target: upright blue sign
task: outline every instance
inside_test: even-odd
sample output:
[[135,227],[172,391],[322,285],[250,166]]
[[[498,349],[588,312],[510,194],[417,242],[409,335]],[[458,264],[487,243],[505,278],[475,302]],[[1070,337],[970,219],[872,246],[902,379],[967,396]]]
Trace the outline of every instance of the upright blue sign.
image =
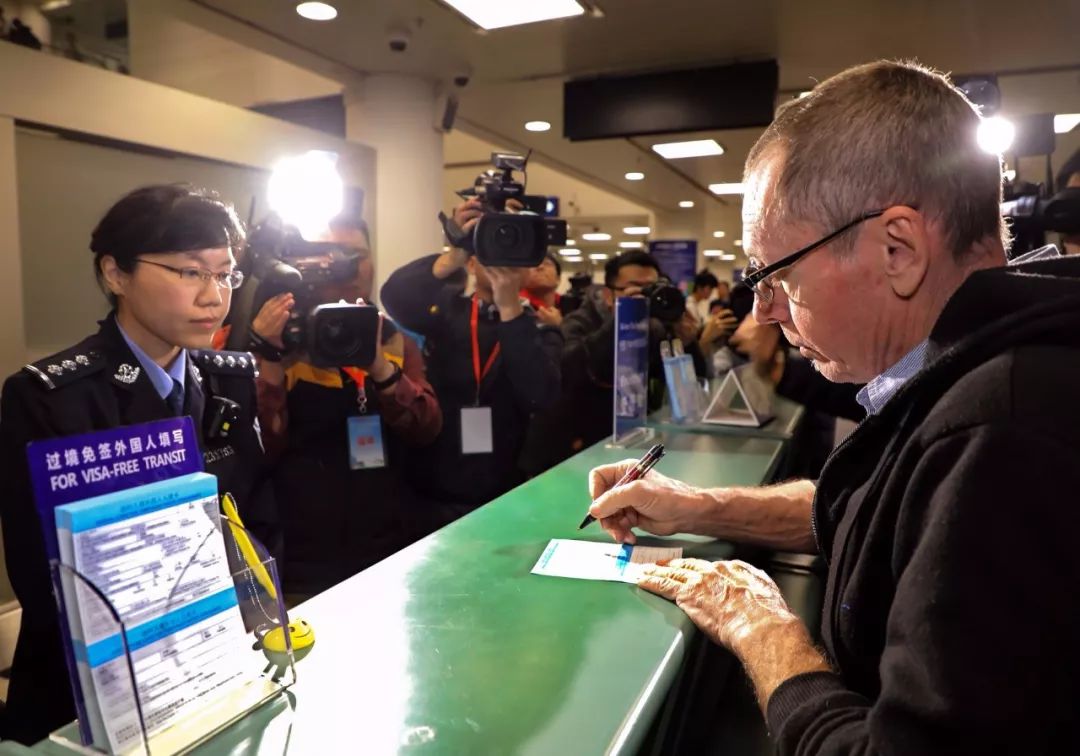
[[638,297],[624,297],[615,299],[615,319],[614,408],[614,441],[618,442],[627,434],[645,426],[648,401],[648,351],[649,321],[648,300]]
[[684,294],[688,293],[696,272],[697,258],[697,240],[654,240],[649,242],[649,253],[656,259],[663,271]]
[[26,446],[32,487],[49,557],[58,558],[54,510],[56,506],[203,470],[203,463],[192,419],[185,416],[72,436],[34,441]]

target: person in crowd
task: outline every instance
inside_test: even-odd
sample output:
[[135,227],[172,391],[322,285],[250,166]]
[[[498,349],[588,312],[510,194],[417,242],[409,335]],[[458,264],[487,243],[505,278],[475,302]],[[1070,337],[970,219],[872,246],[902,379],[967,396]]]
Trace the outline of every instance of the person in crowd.
[[540,265],[527,271],[525,281],[520,295],[527,300],[533,308],[542,324],[558,328],[562,324],[563,315],[560,307],[562,297],[557,291],[561,278],[561,265],[554,254],[548,253]]
[[[417,343],[381,316],[379,342],[372,364],[325,369],[311,365],[303,354],[285,353],[282,333],[296,302],[293,293],[284,293],[268,299],[251,323],[252,348],[259,362],[259,415],[267,452],[274,465],[274,483],[288,546],[284,556],[283,583],[291,601],[323,591],[405,546],[423,532],[416,519],[424,515],[419,500],[405,478],[407,456],[435,439],[442,427],[442,414]],[[325,240],[359,252],[356,275],[348,282],[320,284],[315,295],[322,303],[372,301],[374,271],[367,223],[349,213],[332,219]],[[370,460],[360,467],[353,447],[361,443],[383,452],[382,463]]]
[[633,526],[655,533],[696,532],[783,549],[821,553],[828,565],[820,651],[768,575],[742,562],[681,560],[651,569],[641,586],[677,602],[711,639],[730,648],[746,668],[781,754],[900,753],[1048,753],[1076,740],[1076,680],[1080,673],[1080,602],[1073,589],[1080,577],[1074,554],[1080,511],[1063,503],[1080,485],[1080,412],[1069,398],[1080,367],[1080,260],[1066,256],[1005,267],[1008,232],[1001,215],[1001,161],[977,146],[979,113],[944,76],[913,63],[878,62],[843,71],[781,109],[747,157],[743,218],[757,320],[779,325],[787,338],[829,381],[866,383],[858,397],[869,416],[832,455],[816,484],[803,480],[760,489],[695,489],[658,475],[613,490],[627,463],[601,467],[592,473],[593,514],[618,541],[634,541]]
[[[614,418],[613,388],[615,344],[614,306],[616,298],[641,296],[644,289],[660,280],[662,272],[657,260],[645,251],[623,252],[605,264],[605,286],[585,298],[583,305],[564,318],[561,329],[566,342],[562,355],[562,395],[554,407],[534,418],[522,459],[522,465],[528,474],[535,476],[580,450],[612,435]],[[660,353],[660,343],[671,334],[683,340],[687,351],[693,356],[698,374],[705,375],[705,364],[696,341],[697,326],[693,315],[686,310],[680,320],[669,327],[654,318],[650,320],[649,380],[661,389],[649,391],[649,411],[658,410],[663,398],[663,369]]]
[[[244,242],[244,230],[232,207],[210,192],[182,185],[158,185],[135,190],[114,204],[93,231],[90,242],[95,274],[112,307],[97,333],[66,350],[28,365],[5,381],[0,402],[0,477],[6,489],[0,503],[7,570],[23,613],[3,719],[3,737],[30,744],[75,717],[43,535],[44,524],[36,514],[25,449],[29,441],[79,434],[184,415],[193,417],[207,472],[217,476],[219,491],[233,494],[244,523],[273,554],[280,554],[280,532],[272,491],[265,478],[263,454],[256,421],[255,364],[249,353],[210,351],[211,338],[229,311],[232,291],[243,281],[234,257]],[[233,410],[228,433],[210,421],[222,407]]]
[[694,317],[696,323],[700,329],[704,327],[709,317],[710,305],[719,284],[718,278],[708,270],[702,270],[694,276],[691,292],[686,301],[687,309]]
[[[564,341],[558,329],[540,324],[530,305],[519,297],[525,268],[487,267],[463,250],[456,247],[445,253],[421,258],[395,271],[383,286],[381,296],[388,313],[408,329],[423,335],[429,374],[443,412],[443,429],[432,445],[410,456],[411,476],[431,503],[430,528],[438,527],[503,494],[524,480],[518,461],[531,415],[554,404],[560,392],[559,358]],[[452,221],[465,232],[471,231],[483,212],[478,201],[471,200],[454,209]],[[466,294],[461,281],[466,270],[475,284],[473,294]]]
[[[1062,167],[1057,177],[1055,185],[1058,191],[1068,188],[1080,188],[1080,148],[1070,156]],[[1080,255],[1080,233],[1071,233],[1063,235],[1062,242],[1065,253],[1071,255]]]

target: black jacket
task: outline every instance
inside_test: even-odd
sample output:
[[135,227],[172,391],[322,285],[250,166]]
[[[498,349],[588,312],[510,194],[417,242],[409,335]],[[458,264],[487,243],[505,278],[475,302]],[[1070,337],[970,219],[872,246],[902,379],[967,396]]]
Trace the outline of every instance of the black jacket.
[[[43,538],[30,486],[25,447],[32,440],[77,434],[168,418],[172,414],[143,370],[131,384],[117,379],[122,365],[139,366],[111,316],[101,323],[99,332],[67,350],[28,366],[6,380],[0,400],[0,478],[5,492],[0,500],[6,566],[22,611],[22,623],[14,658],[2,736],[30,744],[75,717],[59,632],[57,612]],[[272,492],[263,475],[261,446],[255,419],[254,359],[246,353],[189,352],[184,411],[194,418],[206,471],[217,476],[219,491],[233,493],[246,526],[275,554],[280,552],[280,538]],[[227,439],[207,439],[203,426],[204,409],[211,403],[208,393],[237,401],[242,409]],[[234,365],[214,365],[215,355],[232,356]]]
[[823,613],[822,641],[838,673],[814,673],[789,679],[774,692],[767,709],[770,728],[784,754],[894,753],[917,754],[1077,752],[1080,702],[1075,689],[1080,676],[1080,562],[1076,559],[1080,517],[1080,404],[1075,399],[1080,370],[1080,258],[1064,258],[974,273],[950,300],[932,331],[927,368],[902,387],[878,415],[869,417],[831,457],[819,481],[812,519],[818,544],[829,565]]
[[532,413],[550,406],[558,398],[560,387],[559,361],[563,340],[557,328],[539,327],[531,308],[514,320],[502,322],[495,306],[480,304],[478,335],[481,364],[485,363],[498,342],[501,350],[480,388],[480,406],[491,406],[494,431],[492,454],[461,454],[461,408],[475,406],[477,389],[473,364],[470,321],[472,299],[462,295],[460,287],[435,277],[431,269],[437,256],[427,256],[400,268],[386,281],[380,297],[388,313],[405,328],[423,335],[429,379],[437,394],[443,413],[443,429],[432,445],[410,454],[411,478],[424,496],[447,505],[448,519],[492,500],[525,480],[517,463]]

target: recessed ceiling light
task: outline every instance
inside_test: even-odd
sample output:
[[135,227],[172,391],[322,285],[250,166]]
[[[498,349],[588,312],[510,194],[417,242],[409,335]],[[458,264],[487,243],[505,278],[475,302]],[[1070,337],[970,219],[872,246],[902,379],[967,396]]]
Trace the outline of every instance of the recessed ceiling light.
[[684,200],[679,202],[679,208],[693,208],[695,204],[693,201],[688,200]]
[[1054,127],[1055,133],[1060,134],[1068,133],[1080,123],[1080,113],[1071,113],[1069,114],[1058,114],[1054,116]]
[[714,231],[713,233],[713,237],[716,238],[723,238],[727,235],[725,231]]
[[608,241],[611,239],[611,235],[607,233],[597,232],[585,233],[581,237],[587,241]]
[[630,235],[646,235],[651,232],[651,228],[647,226],[632,226],[628,227],[623,227],[623,233]]
[[551,126],[550,122],[539,120],[537,121],[530,121],[525,123],[525,129],[531,132],[545,132],[550,130]]
[[594,253],[589,255],[589,259],[594,260],[606,260],[609,256],[605,253]]
[[709,257],[720,257],[726,253],[722,250],[718,249],[708,249],[703,251],[704,256]]
[[622,242],[619,242],[619,247],[625,249],[638,249],[643,247],[643,243],[639,241],[626,241]]
[[578,245],[575,239],[567,239],[566,242],[566,246],[571,247]]
[[564,248],[559,251],[560,255],[567,256],[580,256],[581,252],[580,250],[572,248]]
[[744,185],[741,183],[715,183],[709,185],[709,188],[714,194],[723,195],[744,194]]
[[641,172],[629,172],[625,174],[625,179],[631,181],[639,181],[645,179],[645,174]]
[[325,21],[332,20],[337,17],[338,13],[337,9],[333,6],[327,3],[321,2],[302,2],[296,5],[296,12],[302,17],[309,20],[320,21]]
[[71,0],[51,0],[42,4],[40,10],[44,12],[49,12],[66,8],[71,5]]
[[741,247],[743,243],[741,239],[737,239],[734,241],[734,245],[737,246]]
[[481,28],[489,30],[542,21],[581,15],[585,13],[585,8],[575,0],[443,0],[449,5]]
[[729,254],[724,254],[720,255],[719,259],[723,261],[734,261],[737,257],[733,254],[727,253]]
[[657,144],[652,146],[652,149],[666,159],[676,159],[720,155],[724,154],[724,148],[714,139],[698,140]]

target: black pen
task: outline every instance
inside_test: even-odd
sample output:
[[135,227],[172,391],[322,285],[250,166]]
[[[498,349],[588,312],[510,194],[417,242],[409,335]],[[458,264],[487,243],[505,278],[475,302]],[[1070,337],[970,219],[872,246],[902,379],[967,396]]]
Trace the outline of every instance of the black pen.
[[[659,461],[665,454],[664,444],[656,444],[629,470],[615,484],[612,488],[617,488],[644,477]],[[579,526],[579,530],[589,525],[595,518],[589,513]]]

